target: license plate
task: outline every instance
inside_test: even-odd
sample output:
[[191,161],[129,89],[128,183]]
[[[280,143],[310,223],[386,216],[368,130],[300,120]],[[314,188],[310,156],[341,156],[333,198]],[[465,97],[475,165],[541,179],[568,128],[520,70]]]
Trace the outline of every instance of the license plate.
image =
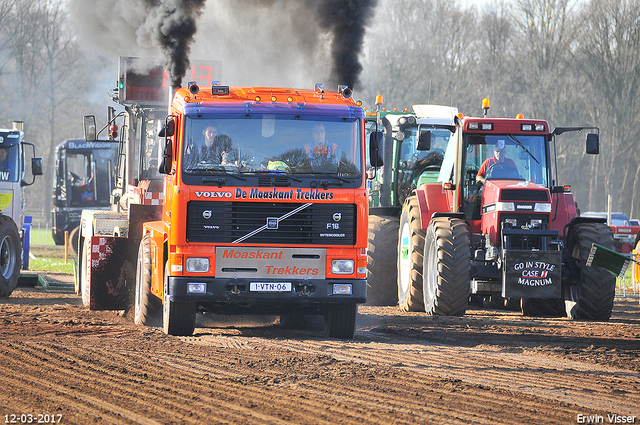
[[291,292],[291,282],[250,282],[250,291],[255,292]]

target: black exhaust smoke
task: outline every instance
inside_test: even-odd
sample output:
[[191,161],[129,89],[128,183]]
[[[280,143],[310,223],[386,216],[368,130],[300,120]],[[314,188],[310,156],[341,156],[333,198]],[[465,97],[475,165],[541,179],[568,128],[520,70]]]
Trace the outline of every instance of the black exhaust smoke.
[[164,57],[167,70],[171,80],[172,87],[180,87],[189,65],[190,45],[196,32],[196,21],[200,16],[206,0],[143,0],[148,10],[147,18],[141,28],[139,35],[146,35],[154,44],[158,46]]
[[332,34],[331,51],[333,62],[331,80],[340,84],[345,84],[352,89],[359,84],[359,76],[363,68],[358,57],[362,49],[366,27],[374,16],[377,0],[322,0],[319,5],[317,1],[310,0],[310,4],[316,4],[320,27],[324,30]]

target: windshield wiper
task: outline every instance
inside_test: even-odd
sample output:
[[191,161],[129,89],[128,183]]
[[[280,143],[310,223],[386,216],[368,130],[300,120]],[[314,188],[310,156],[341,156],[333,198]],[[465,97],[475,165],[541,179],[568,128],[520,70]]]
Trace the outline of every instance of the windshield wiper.
[[533,158],[536,163],[540,164],[539,162],[531,152],[512,134],[508,134],[507,137],[514,142],[519,146]]
[[288,172],[281,170],[266,170],[262,169],[260,170],[240,171],[241,173],[246,174],[254,174],[273,175],[285,177],[291,180],[293,180],[297,182],[301,182],[303,181],[290,175],[286,173]]
[[323,180],[320,181],[320,186],[326,189],[330,185],[336,185],[341,186],[345,183],[349,183],[353,180],[351,180],[358,177],[351,177],[350,179],[340,176],[334,174],[319,172],[307,172],[305,173],[297,173],[297,175],[318,175],[324,177],[328,179],[333,179],[333,181]]

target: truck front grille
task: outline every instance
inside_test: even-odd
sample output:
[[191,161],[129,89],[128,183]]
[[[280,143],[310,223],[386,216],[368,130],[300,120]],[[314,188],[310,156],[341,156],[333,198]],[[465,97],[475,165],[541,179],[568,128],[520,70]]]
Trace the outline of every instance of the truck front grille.
[[192,243],[245,243],[311,245],[354,245],[356,240],[356,206],[352,204],[298,203],[229,202],[206,201],[190,201],[187,206],[187,240]]

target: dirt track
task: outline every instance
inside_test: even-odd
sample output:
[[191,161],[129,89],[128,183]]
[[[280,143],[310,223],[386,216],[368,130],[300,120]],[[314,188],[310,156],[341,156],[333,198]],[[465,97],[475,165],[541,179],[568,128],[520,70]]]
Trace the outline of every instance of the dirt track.
[[286,330],[266,319],[263,323],[200,318],[194,337],[169,337],[157,328],[141,328],[118,312],[92,312],[82,306],[80,298],[71,293],[55,293],[36,288],[18,288],[10,298],[0,299],[0,378],[0,419],[12,419],[11,415],[32,415],[35,424],[39,415],[52,415],[65,424],[106,423],[141,423],[145,424],[272,423],[320,424],[352,423],[575,424],[597,415],[607,424],[613,414],[635,416],[635,423],[640,423],[640,306],[637,299],[617,299],[612,320],[603,323],[575,322],[559,318],[528,319],[515,312],[473,309],[463,317],[430,317],[389,307],[360,307],[355,339],[346,341],[324,338],[321,332]]

